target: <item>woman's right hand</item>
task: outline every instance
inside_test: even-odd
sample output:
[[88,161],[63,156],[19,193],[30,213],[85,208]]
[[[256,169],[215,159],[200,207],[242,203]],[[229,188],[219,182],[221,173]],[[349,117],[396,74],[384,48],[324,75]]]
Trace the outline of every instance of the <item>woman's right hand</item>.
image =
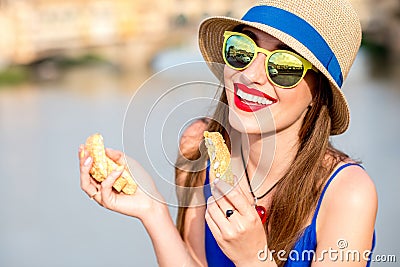
[[[110,149],[106,149],[107,156],[120,165],[124,165],[129,164],[129,168],[133,177],[135,178],[135,182],[140,183],[141,187],[138,186],[134,195],[128,195],[115,191],[112,187],[116,179],[121,176],[123,169],[118,170],[118,168],[112,172],[104,181],[99,183],[88,173],[92,166],[93,160],[82,144],[79,149],[80,169],[80,184],[82,189],[90,198],[94,200],[100,205],[108,209],[130,216],[135,217],[143,221],[157,217],[156,214],[160,212],[164,212],[168,210],[151,177],[142,167],[137,161],[127,157],[120,151]],[[145,187],[146,193],[141,189]]]
[[127,157],[120,151],[106,149],[107,156],[120,165],[124,165],[127,161],[131,173],[138,185],[136,192],[132,195],[127,195],[123,193],[119,193],[112,188],[115,180],[121,175],[122,171],[113,171],[104,181],[100,183],[90,176],[89,171],[92,165],[92,160],[82,144],[79,149],[80,167],[80,176],[81,188],[88,196],[93,198],[97,203],[106,208],[129,216],[135,217],[141,220],[152,241],[159,266],[198,266],[189,253],[171,217],[167,206],[157,190],[153,181],[149,174],[145,171],[139,163]]

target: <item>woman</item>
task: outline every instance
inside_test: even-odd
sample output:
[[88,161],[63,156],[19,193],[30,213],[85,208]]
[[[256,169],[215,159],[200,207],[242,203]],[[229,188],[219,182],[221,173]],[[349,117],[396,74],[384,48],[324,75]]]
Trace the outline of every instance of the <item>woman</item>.
[[[215,17],[204,20],[200,27],[199,40],[201,52],[212,70],[221,80],[224,86],[216,112],[211,120],[197,121],[186,130],[180,144],[181,155],[178,159],[176,171],[176,184],[194,189],[188,194],[177,193],[182,205],[179,211],[176,229],[165,205],[150,198],[140,190],[134,196],[118,195],[110,188],[121,172],[115,171],[99,185],[88,174],[92,161],[81,146],[81,188],[104,207],[140,219],[151,237],[160,266],[369,266],[370,252],[374,245],[374,226],[377,207],[377,198],[374,184],[363,168],[343,153],[333,148],[329,142],[329,136],[343,133],[349,126],[349,112],[346,100],[340,89],[359,48],[361,36],[361,29],[355,12],[346,0],[329,1],[325,0],[265,0],[248,11],[241,20],[223,17]],[[209,183],[209,162],[199,145],[204,130],[221,132],[231,150],[233,172],[237,176],[234,188],[216,178],[211,187],[204,186],[204,192],[196,189]],[[148,174],[133,160],[130,164],[134,176],[149,179]],[[122,152],[107,150],[109,156],[122,163]],[[196,205],[207,201],[207,205]]]

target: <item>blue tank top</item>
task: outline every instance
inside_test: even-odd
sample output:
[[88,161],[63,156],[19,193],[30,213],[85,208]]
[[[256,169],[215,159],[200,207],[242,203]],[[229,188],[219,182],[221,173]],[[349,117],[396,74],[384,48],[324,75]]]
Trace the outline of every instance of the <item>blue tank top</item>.
[[[306,227],[300,237],[294,245],[291,256],[289,256],[284,266],[287,267],[310,267],[313,260],[311,255],[310,259],[307,257],[300,257],[304,251],[313,251],[315,252],[317,244],[316,227],[316,221],[323,197],[329,185],[336,175],[343,169],[349,166],[354,165],[362,167],[360,164],[348,163],[339,167],[331,176],[328,180],[322,192],[317,204],[311,224]],[[205,224],[205,248],[207,261],[209,267],[218,267],[222,266],[227,267],[235,266],[225,254],[221,250],[213,236],[206,222]],[[211,196],[211,191],[209,185],[209,164],[207,164],[206,178],[205,182],[204,191],[205,200]],[[371,251],[375,246],[375,232],[374,232]],[[370,261],[368,261],[366,267],[370,267]],[[309,254],[305,253],[303,254],[307,255]]]

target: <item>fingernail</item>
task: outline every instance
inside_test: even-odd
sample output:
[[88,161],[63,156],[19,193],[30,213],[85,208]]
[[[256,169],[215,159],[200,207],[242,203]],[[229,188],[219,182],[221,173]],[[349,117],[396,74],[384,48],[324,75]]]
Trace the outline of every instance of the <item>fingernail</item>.
[[216,184],[221,180],[219,178],[215,178],[213,183]]
[[92,159],[90,156],[85,160],[84,165],[85,166],[87,166],[91,163]]

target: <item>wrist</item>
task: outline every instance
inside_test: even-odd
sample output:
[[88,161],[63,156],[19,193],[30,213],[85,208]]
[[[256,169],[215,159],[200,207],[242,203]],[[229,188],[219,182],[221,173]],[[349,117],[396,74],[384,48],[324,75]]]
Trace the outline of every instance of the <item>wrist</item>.
[[154,205],[151,205],[151,206],[140,219],[144,226],[151,225],[156,223],[160,223],[160,221],[167,222],[166,218],[170,218],[170,216],[168,208],[166,204],[156,201],[155,201]]

